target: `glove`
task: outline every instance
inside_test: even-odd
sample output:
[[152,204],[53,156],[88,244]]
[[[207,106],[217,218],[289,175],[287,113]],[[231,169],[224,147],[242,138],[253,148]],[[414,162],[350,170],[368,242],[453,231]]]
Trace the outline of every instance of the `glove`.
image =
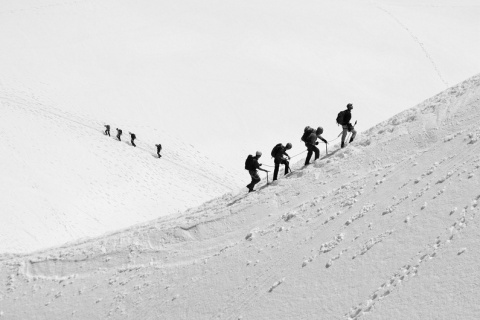
[[315,141],[315,145],[318,145],[319,144],[318,140],[316,143]]

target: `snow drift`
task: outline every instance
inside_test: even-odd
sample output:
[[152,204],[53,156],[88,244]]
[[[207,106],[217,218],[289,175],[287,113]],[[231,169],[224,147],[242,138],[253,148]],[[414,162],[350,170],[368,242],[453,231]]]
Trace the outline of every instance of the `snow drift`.
[[259,185],[259,192],[247,195],[245,190],[223,196],[176,216],[166,217],[107,236],[25,256],[4,256],[1,264],[0,315],[8,319],[107,319],[476,319],[480,317],[478,305],[480,273],[478,269],[480,232],[479,214],[480,188],[480,74],[362,133],[357,141],[346,148],[333,152],[306,168],[298,170],[268,186]]

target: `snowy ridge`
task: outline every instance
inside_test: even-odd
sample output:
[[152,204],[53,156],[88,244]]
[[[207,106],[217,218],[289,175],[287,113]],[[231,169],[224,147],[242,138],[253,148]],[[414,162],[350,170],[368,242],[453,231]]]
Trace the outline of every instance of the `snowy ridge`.
[[169,216],[107,236],[24,256],[4,256],[0,270],[0,314],[9,319],[41,318],[46,319],[339,319],[477,319],[480,315],[478,304],[479,219],[480,181],[480,74],[360,134],[358,140],[346,148],[333,152],[304,169],[300,169],[266,187],[261,183],[254,194],[230,193],[175,216]]
[[[111,138],[103,134],[104,124],[81,115],[69,113],[39,102],[35,99],[4,92],[0,97],[2,115],[0,122],[2,142],[0,159],[4,172],[1,190],[3,196],[2,207],[5,213],[0,219],[0,252],[27,252],[63,243],[87,236],[94,236],[181,211],[239,187],[238,179],[214,161],[201,153],[192,146],[162,132],[146,127],[129,128],[128,124],[116,124],[123,129],[122,142],[116,140],[115,123],[111,123]],[[136,149],[130,145],[129,130],[137,134]],[[157,158],[155,147],[157,143],[163,143],[162,158]]]

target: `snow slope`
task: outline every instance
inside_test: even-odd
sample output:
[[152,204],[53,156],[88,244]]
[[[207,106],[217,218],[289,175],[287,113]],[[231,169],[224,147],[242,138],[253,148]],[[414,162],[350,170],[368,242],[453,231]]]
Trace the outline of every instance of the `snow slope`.
[[480,7],[477,0],[391,0],[359,1],[303,0],[297,4],[284,0],[269,1],[197,0],[169,1],[145,0],[1,0],[0,5],[0,41],[6,49],[0,51],[0,88],[21,90],[40,98],[42,102],[75,114],[80,111],[92,119],[160,128],[194,145],[202,152],[213,155],[226,167],[240,175],[246,154],[259,150],[268,151],[278,142],[293,142],[293,153],[301,152],[303,147],[298,138],[306,125],[324,126],[326,139],[332,140],[339,133],[334,120],[338,112],[349,102],[355,105],[354,115],[362,131],[480,71],[480,19]]
[[263,182],[254,194],[245,194],[245,190],[225,195],[179,215],[166,217],[107,236],[24,256],[3,256],[0,269],[0,315],[8,319],[339,319],[480,319],[479,221],[480,175],[480,74],[368,130],[353,145],[333,152],[304,169],[298,168],[290,175],[266,187]]
[[[240,181],[226,169],[188,144],[159,130],[127,123],[110,123],[112,138],[103,134],[104,123],[90,119],[78,113],[69,113],[37,101],[35,97],[13,92],[0,92],[0,105],[2,112],[0,119],[0,160],[3,172],[0,187],[2,213],[0,217],[0,252],[29,252],[89,236],[94,236],[181,211],[238,188]],[[137,149],[130,146],[128,130],[137,134]],[[155,145],[160,142],[164,145],[163,158],[157,158]],[[119,142],[114,138],[117,126],[123,129],[123,141]]]
[[[339,130],[334,121],[337,113],[350,101],[355,105],[353,115],[361,131],[473,74],[480,72],[480,25],[478,0],[400,0],[356,1],[305,0],[293,5],[291,1],[185,0],[181,1],[132,0],[0,0],[0,59],[0,129],[3,139],[0,167],[5,170],[1,207],[6,213],[0,216],[0,252],[26,252],[142,222],[198,204],[225,191],[245,185],[249,178],[244,173],[243,162],[247,154],[263,150],[265,165],[273,165],[267,154],[276,143],[293,143],[291,154],[298,154],[305,149],[299,138],[305,126],[323,126],[327,140],[335,139]],[[112,141],[98,136],[105,122],[136,132],[142,144],[143,153],[118,143],[112,148]],[[153,145],[160,142],[164,145],[164,167],[159,168],[150,155]]]

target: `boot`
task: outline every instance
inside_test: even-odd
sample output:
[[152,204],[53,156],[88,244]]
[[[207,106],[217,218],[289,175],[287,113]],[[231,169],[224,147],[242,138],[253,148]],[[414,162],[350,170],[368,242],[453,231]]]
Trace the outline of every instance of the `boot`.
[[352,143],[354,140],[352,137],[349,142],[350,143]]
[[343,141],[341,144],[341,148],[344,148],[345,147],[345,143]]

